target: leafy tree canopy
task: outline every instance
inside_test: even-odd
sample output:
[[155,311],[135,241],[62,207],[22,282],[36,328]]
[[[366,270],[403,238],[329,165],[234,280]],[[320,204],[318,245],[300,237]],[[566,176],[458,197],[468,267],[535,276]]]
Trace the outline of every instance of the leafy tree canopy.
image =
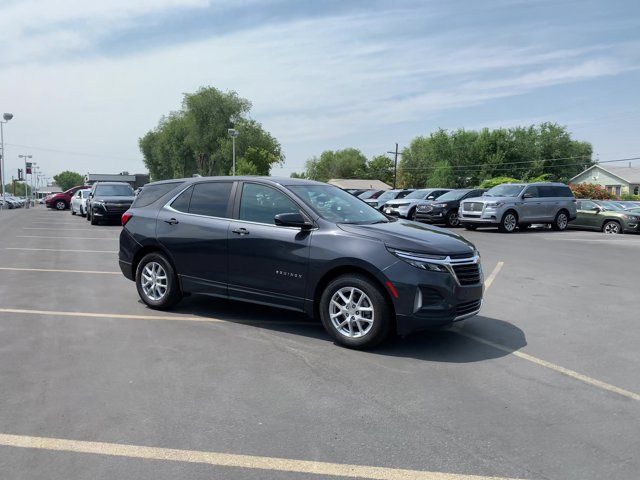
[[284,156],[279,143],[272,135],[265,131],[260,123],[247,117],[251,108],[251,103],[246,99],[239,97],[236,92],[223,92],[213,87],[204,87],[192,94],[185,94],[181,109],[162,118],[156,128],[148,132],[139,141],[145,164],[154,180],[191,176],[196,173],[204,176],[232,174],[232,140],[228,134],[228,128],[235,128],[240,133],[236,139],[236,173],[240,175],[268,175],[272,165],[284,163]]
[[65,191],[75,186],[82,185],[84,184],[84,177],[80,174],[76,172],[68,171],[64,171],[52,177],[59,187],[60,187],[61,191]]

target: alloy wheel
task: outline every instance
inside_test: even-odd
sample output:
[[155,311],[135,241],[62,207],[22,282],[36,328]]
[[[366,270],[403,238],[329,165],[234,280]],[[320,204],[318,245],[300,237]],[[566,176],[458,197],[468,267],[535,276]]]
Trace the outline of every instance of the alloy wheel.
[[64,210],[66,208],[66,204],[62,201],[58,201],[56,204],[56,209],[60,210]]
[[455,227],[457,227],[460,223],[459,217],[457,212],[451,212],[449,215],[449,222],[450,226]]
[[562,213],[561,212],[558,216],[557,222],[556,222],[558,229],[563,230],[567,227],[568,221],[566,214]]
[[152,300],[157,301],[161,299],[166,295],[168,288],[168,278],[165,269],[158,262],[150,262],[145,265],[141,273],[141,285],[144,292],[147,297]]
[[517,221],[515,215],[511,213],[508,213],[505,217],[503,221],[503,225],[506,231],[511,232],[515,230],[517,223]]
[[607,234],[618,234],[620,230],[619,224],[615,222],[608,222],[604,227],[604,233]]
[[358,288],[346,286],[341,288],[335,292],[331,299],[329,307],[329,315],[334,328],[343,336],[351,338],[359,338],[365,336],[371,329],[374,323],[375,315],[372,301],[367,294]]

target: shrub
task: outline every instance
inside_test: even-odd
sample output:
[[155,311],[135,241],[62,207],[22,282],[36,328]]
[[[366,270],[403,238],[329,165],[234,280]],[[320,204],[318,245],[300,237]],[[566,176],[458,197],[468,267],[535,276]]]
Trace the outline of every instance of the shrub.
[[605,200],[615,198],[612,194],[603,187],[599,185],[590,183],[584,183],[580,184],[571,184],[569,185],[574,194],[575,198],[585,198]]
[[480,185],[480,188],[484,188],[488,189],[501,184],[508,183],[519,183],[522,181],[511,177],[495,177],[484,180]]
[[640,195],[626,194],[622,194],[619,199],[621,200],[628,201],[640,201]]

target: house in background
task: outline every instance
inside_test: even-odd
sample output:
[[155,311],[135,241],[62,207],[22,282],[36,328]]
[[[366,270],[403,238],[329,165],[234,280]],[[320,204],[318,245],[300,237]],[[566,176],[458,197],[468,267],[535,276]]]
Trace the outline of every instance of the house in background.
[[600,185],[605,188],[611,193],[618,196],[622,194],[629,194],[640,195],[640,166],[633,166],[630,164],[627,166],[614,166],[595,164],[569,180],[569,184],[581,184],[588,183]]

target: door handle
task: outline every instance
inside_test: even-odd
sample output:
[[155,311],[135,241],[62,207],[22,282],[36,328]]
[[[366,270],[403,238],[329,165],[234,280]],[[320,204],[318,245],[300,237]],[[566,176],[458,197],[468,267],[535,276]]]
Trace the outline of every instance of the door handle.
[[164,222],[169,224],[172,225],[178,224],[180,222],[176,219],[174,218],[170,218],[172,219],[164,220]]
[[242,227],[231,231],[233,233],[241,235],[246,235],[250,233],[246,228]]

